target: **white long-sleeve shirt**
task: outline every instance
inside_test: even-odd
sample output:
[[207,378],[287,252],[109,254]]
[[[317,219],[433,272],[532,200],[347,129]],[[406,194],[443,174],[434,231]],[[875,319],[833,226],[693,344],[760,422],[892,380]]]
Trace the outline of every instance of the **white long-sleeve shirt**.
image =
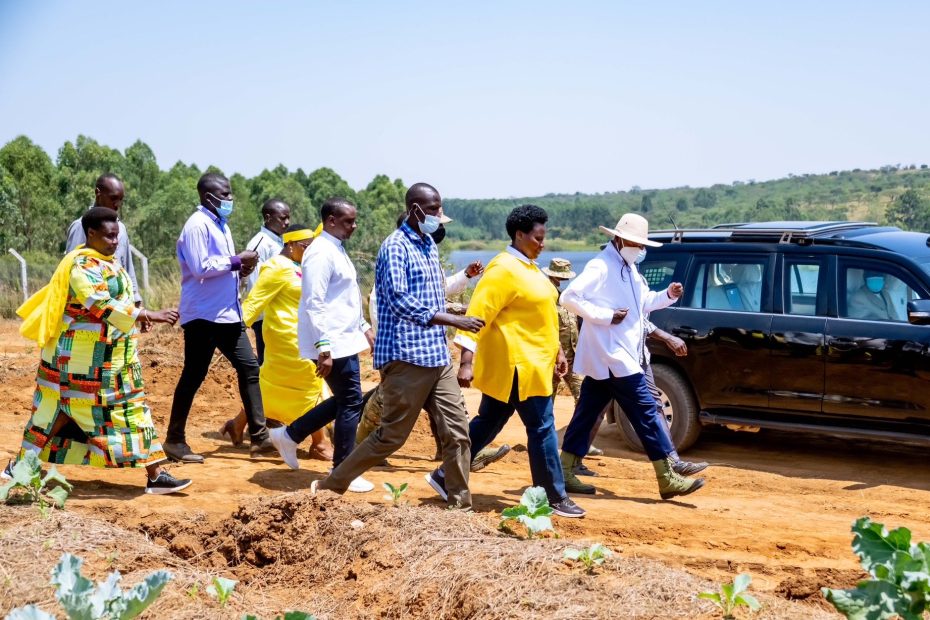
[[[582,273],[570,283],[560,297],[560,303],[570,311],[583,318],[574,360],[573,372],[599,380],[608,379],[610,375],[621,377],[642,373],[645,323],[649,312],[669,306],[678,300],[670,297],[668,289],[658,292],[651,291],[635,266],[625,262],[611,243],[595,257],[589,261]],[[611,324],[615,309],[628,308],[628,313],[619,324]]]
[[[445,278],[445,296],[457,295],[462,292],[467,288],[469,279],[465,269]],[[377,329],[377,298],[375,288],[372,288],[369,298],[369,316],[371,319],[371,324],[374,329]],[[480,274],[474,278],[480,278]]]
[[355,268],[339,239],[323,230],[306,251],[302,260],[302,287],[298,323],[298,342],[301,358],[317,360],[320,353],[329,352],[334,359],[344,358],[361,352],[369,348],[365,333],[370,327],[362,315],[362,301]]

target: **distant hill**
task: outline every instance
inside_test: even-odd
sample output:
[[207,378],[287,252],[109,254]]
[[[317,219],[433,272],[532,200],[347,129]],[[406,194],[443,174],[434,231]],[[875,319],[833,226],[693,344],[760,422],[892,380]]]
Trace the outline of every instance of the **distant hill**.
[[837,171],[822,175],[790,175],[786,178],[761,182],[750,181],[700,188],[641,189],[595,194],[548,194],[544,196],[507,199],[445,199],[446,213],[456,220],[455,239],[490,240],[505,238],[505,217],[514,206],[529,203],[538,205],[550,213],[549,236],[593,244],[602,242],[602,236],[596,232],[596,225],[615,223],[624,212],[637,212],[648,218],[652,228],[689,227],[708,226],[731,222],[797,219],[816,220],[862,220],[896,224],[905,228],[927,230],[930,226],[930,171],[926,164],[919,166],[886,166],[876,170]]

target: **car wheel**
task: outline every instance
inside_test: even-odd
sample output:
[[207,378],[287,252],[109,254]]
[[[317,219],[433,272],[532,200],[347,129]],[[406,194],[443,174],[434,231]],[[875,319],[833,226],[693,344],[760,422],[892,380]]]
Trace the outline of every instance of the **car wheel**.
[[[668,366],[661,364],[653,364],[653,371],[657,387],[659,388],[662,405],[660,413],[664,415],[670,429],[673,443],[678,451],[683,452],[697,441],[702,429],[699,419],[699,409],[691,388],[679,372]],[[621,408],[614,402],[612,406],[613,417],[618,421],[622,436],[626,444],[633,450],[644,452],[643,445]]]

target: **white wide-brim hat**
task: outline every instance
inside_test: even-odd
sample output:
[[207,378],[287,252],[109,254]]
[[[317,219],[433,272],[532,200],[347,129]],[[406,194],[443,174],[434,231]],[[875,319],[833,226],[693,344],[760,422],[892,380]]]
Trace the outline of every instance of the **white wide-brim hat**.
[[631,213],[627,213],[621,217],[614,229],[608,228],[604,226],[598,226],[601,230],[613,236],[617,236],[637,244],[652,247],[659,247],[663,245],[662,243],[648,240],[648,221],[643,217],[637,214]]

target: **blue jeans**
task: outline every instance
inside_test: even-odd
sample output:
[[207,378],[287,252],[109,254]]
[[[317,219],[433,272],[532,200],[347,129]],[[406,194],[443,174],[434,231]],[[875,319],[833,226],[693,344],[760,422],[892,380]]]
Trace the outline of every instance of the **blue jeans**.
[[661,417],[654,397],[643,374],[639,373],[624,377],[611,377],[604,380],[596,380],[586,376],[582,383],[579,400],[564,436],[562,447],[563,451],[581,457],[587,454],[591,443],[591,431],[599,416],[612,399],[620,405],[642,443],[650,461],[660,460],[675,452],[665,421]]
[[547,396],[534,396],[522,401],[518,400],[517,378],[515,374],[509,402],[505,403],[486,395],[482,397],[477,416],[470,421],[469,428],[472,459],[497,436],[516,409],[526,429],[528,453],[533,484],[545,488],[550,502],[559,502],[567,497],[558,449],[558,443],[554,420],[551,397]]
[[335,421],[333,437],[334,450],[333,463],[337,467],[351,452],[355,446],[356,432],[362,409],[362,394],[360,382],[360,368],[358,354],[333,360],[332,369],[325,380],[334,395],[308,411],[288,426],[286,430],[291,439],[299,444],[314,432]]

